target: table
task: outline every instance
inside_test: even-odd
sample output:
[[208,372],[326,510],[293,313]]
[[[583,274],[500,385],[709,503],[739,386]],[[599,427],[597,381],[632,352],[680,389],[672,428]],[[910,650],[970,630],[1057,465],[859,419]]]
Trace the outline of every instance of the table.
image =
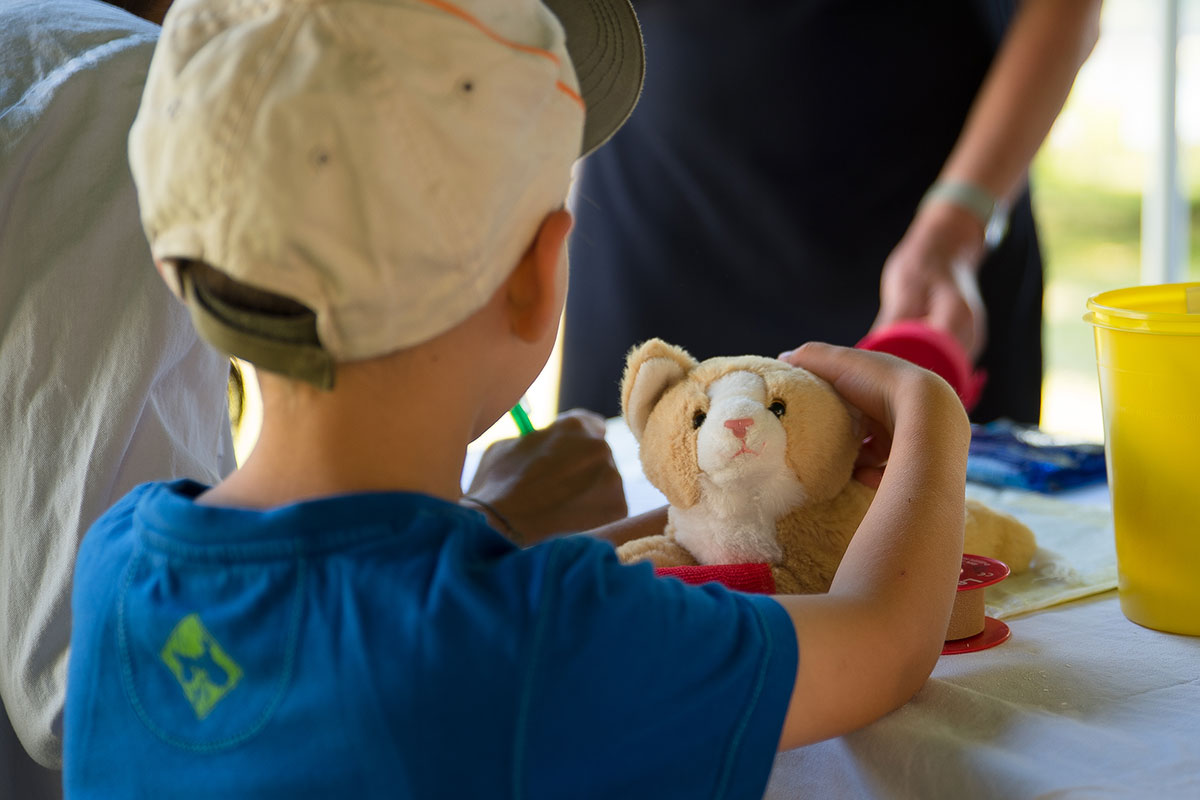
[[[875,798],[1107,798],[1200,799],[1200,638],[1165,634],[1135,625],[1122,615],[1115,590],[1093,592],[1115,583],[1115,564],[1107,490],[1102,486],[1053,499],[1014,491],[996,492],[972,486],[971,494],[1028,522],[1043,543],[1058,545],[1076,559],[1078,587],[1062,583],[1061,592],[1045,591],[1049,579],[1027,580],[1018,594],[1055,605],[1022,614],[1020,596],[989,595],[989,613],[1003,617],[1012,630],[1011,640],[990,650],[942,657],[925,687],[904,707],[858,732],[778,755],[766,795],[769,800],[811,797],[825,800]],[[608,439],[624,479],[631,515],[659,506],[665,501],[641,474],[635,441],[620,420],[609,421]],[[1054,597],[1085,593],[1084,598],[1057,604]]]
[[[988,597],[989,613],[1003,617],[1012,630],[1011,640],[990,650],[942,657],[926,685],[906,706],[855,733],[777,755],[765,798],[855,798],[1149,798],[1163,800],[1200,798],[1200,637],[1177,636],[1142,628],[1123,617],[1115,590],[1115,557],[1112,553],[1111,516],[1104,487],[1053,500],[1021,492],[990,493],[975,487],[975,495],[1028,521],[1040,540],[1065,551],[1048,555],[1074,561],[1075,574],[1056,588],[1048,575],[1026,577],[1016,593]],[[624,480],[631,515],[662,505],[663,497],[642,477],[634,440],[620,420],[609,421],[608,438]],[[1028,612],[1022,607],[1028,595],[1049,606]],[[1083,594],[1082,598],[1060,603],[1060,599]]]
[[766,796],[775,800],[800,797],[839,798],[1200,798],[1200,638],[1169,635],[1143,628],[1123,618],[1115,591],[1008,620],[1014,636],[1005,644],[987,651],[942,657],[925,687],[906,706],[856,733],[778,755]]

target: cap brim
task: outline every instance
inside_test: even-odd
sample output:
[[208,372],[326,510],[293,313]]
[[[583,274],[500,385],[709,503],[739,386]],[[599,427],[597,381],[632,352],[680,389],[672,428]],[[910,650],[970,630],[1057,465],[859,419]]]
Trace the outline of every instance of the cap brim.
[[581,155],[587,155],[608,140],[630,116],[640,96],[645,72],[645,59],[640,26],[630,0],[542,0],[556,16],[565,30],[567,51],[571,57],[586,109]]

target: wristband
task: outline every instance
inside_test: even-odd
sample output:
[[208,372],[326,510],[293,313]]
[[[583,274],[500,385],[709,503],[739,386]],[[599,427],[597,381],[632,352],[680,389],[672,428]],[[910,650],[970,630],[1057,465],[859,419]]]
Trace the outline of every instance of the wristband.
[[921,199],[918,210],[931,203],[938,202],[949,203],[965,210],[977,219],[984,228],[984,241],[987,249],[994,249],[1003,239],[1008,229],[1009,205],[1001,198],[996,197],[983,187],[970,182],[954,180],[939,180],[932,185]]

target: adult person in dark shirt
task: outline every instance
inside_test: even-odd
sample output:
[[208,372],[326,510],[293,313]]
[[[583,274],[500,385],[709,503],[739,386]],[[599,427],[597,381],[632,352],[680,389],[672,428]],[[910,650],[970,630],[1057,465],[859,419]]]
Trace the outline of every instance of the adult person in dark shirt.
[[726,2],[647,0],[637,5],[646,40],[647,72],[643,97],[632,118],[608,146],[584,163],[576,185],[571,292],[566,315],[561,402],[615,415],[624,354],[633,344],[655,335],[682,345],[698,357],[744,353],[775,354],[812,338],[852,345],[874,327],[914,317],[951,332],[990,377],[973,418],[1037,422],[1040,411],[1042,267],[1026,181],[1027,170],[1098,35],[1100,0],[804,0],[769,0],[732,9]]

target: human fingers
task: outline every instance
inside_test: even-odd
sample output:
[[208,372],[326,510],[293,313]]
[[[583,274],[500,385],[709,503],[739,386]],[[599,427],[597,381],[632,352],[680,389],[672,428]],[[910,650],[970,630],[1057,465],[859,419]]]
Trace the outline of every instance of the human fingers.
[[865,417],[868,433],[863,440],[854,465],[853,477],[860,482],[873,488],[877,488],[881,480],[889,458],[892,442],[891,437],[877,422]]
[[881,467],[886,464],[890,453],[891,443],[891,438],[889,434],[872,421],[872,432],[863,439],[858,456],[855,463],[856,467]]
[[572,409],[562,413],[548,426],[524,438],[528,446],[541,452],[547,462],[556,471],[589,469],[593,463],[600,463],[607,469],[616,470],[614,457],[606,439],[606,423],[602,416],[586,409]]
[[842,398],[860,410],[868,418],[875,421],[889,437],[895,434],[898,421],[902,418],[930,420],[937,417],[951,407],[961,412],[961,402],[952,387],[934,373],[892,355],[819,343],[809,343],[786,355],[785,361],[807,369],[830,383]]
[[891,355],[816,342],[809,342],[790,352],[780,355],[781,359],[793,365],[806,369],[830,383],[845,400],[862,411],[867,417],[883,425],[889,434],[895,425],[889,396],[901,376],[917,368]]
[[852,475],[853,479],[873,489],[878,489],[882,481],[884,474],[886,465],[875,467],[856,467]]
[[552,425],[562,425],[568,430],[581,430],[593,436],[604,438],[606,431],[606,422],[604,417],[590,410],[581,408],[574,408],[560,413]]
[[932,291],[928,317],[928,321],[931,326],[948,332],[958,341],[972,361],[976,360],[982,351],[986,337],[986,312],[974,272],[966,265],[957,265],[953,270],[953,275],[937,283]]
[[562,415],[550,424],[527,435],[495,442],[484,452],[468,492],[500,512],[520,534],[521,543],[530,544],[555,534],[592,528],[625,516],[627,512],[622,480],[610,448],[604,439],[604,418],[589,411],[575,410]]
[[560,531],[579,531],[594,528],[625,517],[628,513],[622,478],[617,470],[610,465],[596,463],[589,470],[579,472],[566,488],[571,499],[559,507],[561,515],[554,527]]
[[539,541],[551,535],[595,528],[626,516],[628,511],[621,477],[613,465],[601,459],[592,459],[585,462],[577,460],[562,465],[563,469],[555,472],[552,481],[522,484],[497,502],[513,520],[514,526],[528,533],[530,541]]
[[929,288],[927,282],[919,276],[907,275],[891,279],[885,274],[881,287],[879,311],[869,330],[873,332],[907,319],[916,319],[924,317],[929,312]]
[[[891,433],[881,423],[864,413],[860,421],[862,428],[862,442],[854,466],[854,479],[874,488],[878,487],[890,453],[891,445]],[[806,362],[806,356],[809,351],[827,346],[814,343],[814,347],[806,350],[806,355],[794,356],[794,350],[781,354],[780,358],[796,366],[803,366],[807,363],[814,363],[820,371],[822,366],[813,362]],[[846,348],[835,348],[835,352]]]
[[880,304],[879,311],[870,329],[874,331],[903,320],[924,317],[928,312],[931,280],[934,275],[929,254],[920,239],[906,235],[895,247],[883,264],[880,281]]

